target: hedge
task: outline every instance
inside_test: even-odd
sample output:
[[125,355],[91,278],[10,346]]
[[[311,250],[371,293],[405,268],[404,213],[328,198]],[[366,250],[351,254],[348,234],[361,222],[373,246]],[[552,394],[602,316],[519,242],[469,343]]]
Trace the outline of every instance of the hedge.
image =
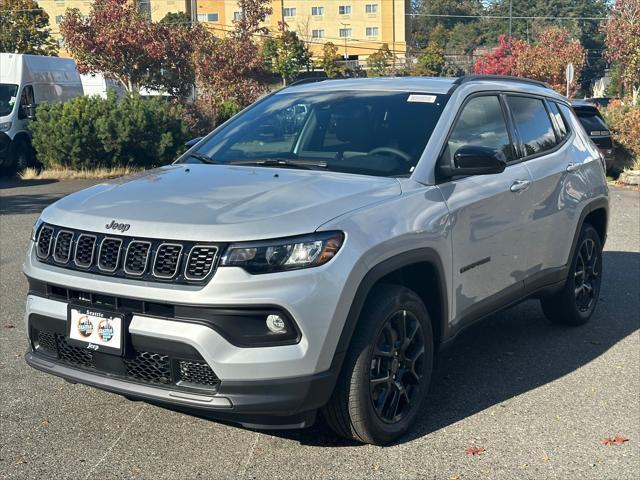
[[106,99],[97,96],[78,97],[64,103],[43,103],[38,106],[36,119],[31,125],[34,146],[38,160],[46,167],[65,167],[74,169],[104,167],[141,167],[146,168],[171,163],[184,149],[184,142],[191,138],[187,123],[183,118],[183,108],[160,98],[145,98],[135,94],[128,94],[119,101],[114,93],[110,92]]
[[625,105],[618,101],[614,101],[606,108],[601,111],[611,131],[614,142],[616,158],[613,169],[617,174],[626,169],[640,169],[640,105],[637,106]]

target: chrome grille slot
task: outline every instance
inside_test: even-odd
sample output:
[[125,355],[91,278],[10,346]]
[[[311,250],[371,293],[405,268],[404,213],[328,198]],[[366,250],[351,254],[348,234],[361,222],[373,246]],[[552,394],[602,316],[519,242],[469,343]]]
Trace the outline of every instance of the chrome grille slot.
[[118,267],[120,257],[120,253],[122,244],[122,239],[110,237],[105,237],[101,243],[98,258],[98,268],[103,271],[108,272],[115,272]]
[[181,257],[182,246],[178,244],[166,243],[162,243],[159,247],[156,253],[153,270],[153,273],[155,277],[169,279],[174,277],[178,271]]
[[96,240],[96,235],[80,234],[77,240],[76,245],[74,262],[78,267],[85,268],[89,268],[93,263]]
[[54,261],[61,263],[66,263],[70,260],[71,256],[74,235],[73,232],[66,230],[61,230],[57,233],[56,237],[53,255]]
[[218,251],[217,247],[211,246],[203,246],[197,245],[192,248],[189,254],[184,275],[188,280],[201,280],[207,277],[212,272]]
[[147,267],[149,254],[151,249],[151,243],[146,241],[137,241],[135,240],[130,242],[127,248],[124,264],[124,270],[127,275],[139,276],[143,275]]
[[38,257],[42,258],[46,258],[49,256],[51,249],[51,244],[53,239],[54,229],[47,225],[41,227],[38,237],[37,244],[37,249],[36,247]]

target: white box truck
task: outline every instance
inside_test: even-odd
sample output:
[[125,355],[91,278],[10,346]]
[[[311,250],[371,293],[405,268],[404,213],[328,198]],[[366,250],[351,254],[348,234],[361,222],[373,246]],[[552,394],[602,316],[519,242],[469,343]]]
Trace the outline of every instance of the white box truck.
[[6,53],[0,53],[0,169],[13,172],[21,170],[33,163],[34,158],[28,124],[35,116],[36,106],[42,102],[62,102],[83,95],[83,89],[80,76],[77,71],[75,62],[71,59],[65,58]]

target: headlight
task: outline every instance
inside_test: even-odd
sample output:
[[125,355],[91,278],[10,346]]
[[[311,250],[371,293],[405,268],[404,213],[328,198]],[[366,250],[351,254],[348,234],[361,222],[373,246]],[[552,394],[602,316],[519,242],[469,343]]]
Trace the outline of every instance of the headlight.
[[0,132],[5,132],[10,130],[12,126],[12,122],[0,122]]
[[39,217],[34,224],[32,228],[30,240],[35,242],[36,240],[37,231],[42,224],[43,222]]
[[343,232],[323,232],[297,237],[265,241],[231,244],[221,262],[221,266],[238,266],[253,274],[270,273],[319,266],[325,264],[335,256],[343,244],[344,238]]

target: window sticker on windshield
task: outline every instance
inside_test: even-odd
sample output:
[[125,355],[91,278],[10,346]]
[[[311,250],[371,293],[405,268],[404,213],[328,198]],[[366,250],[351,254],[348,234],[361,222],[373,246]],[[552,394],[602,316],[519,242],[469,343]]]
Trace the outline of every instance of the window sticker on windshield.
[[429,103],[433,103],[437,100],[435,95],[423,95],[413,94],[409,96],[407,101],[410,102]]

